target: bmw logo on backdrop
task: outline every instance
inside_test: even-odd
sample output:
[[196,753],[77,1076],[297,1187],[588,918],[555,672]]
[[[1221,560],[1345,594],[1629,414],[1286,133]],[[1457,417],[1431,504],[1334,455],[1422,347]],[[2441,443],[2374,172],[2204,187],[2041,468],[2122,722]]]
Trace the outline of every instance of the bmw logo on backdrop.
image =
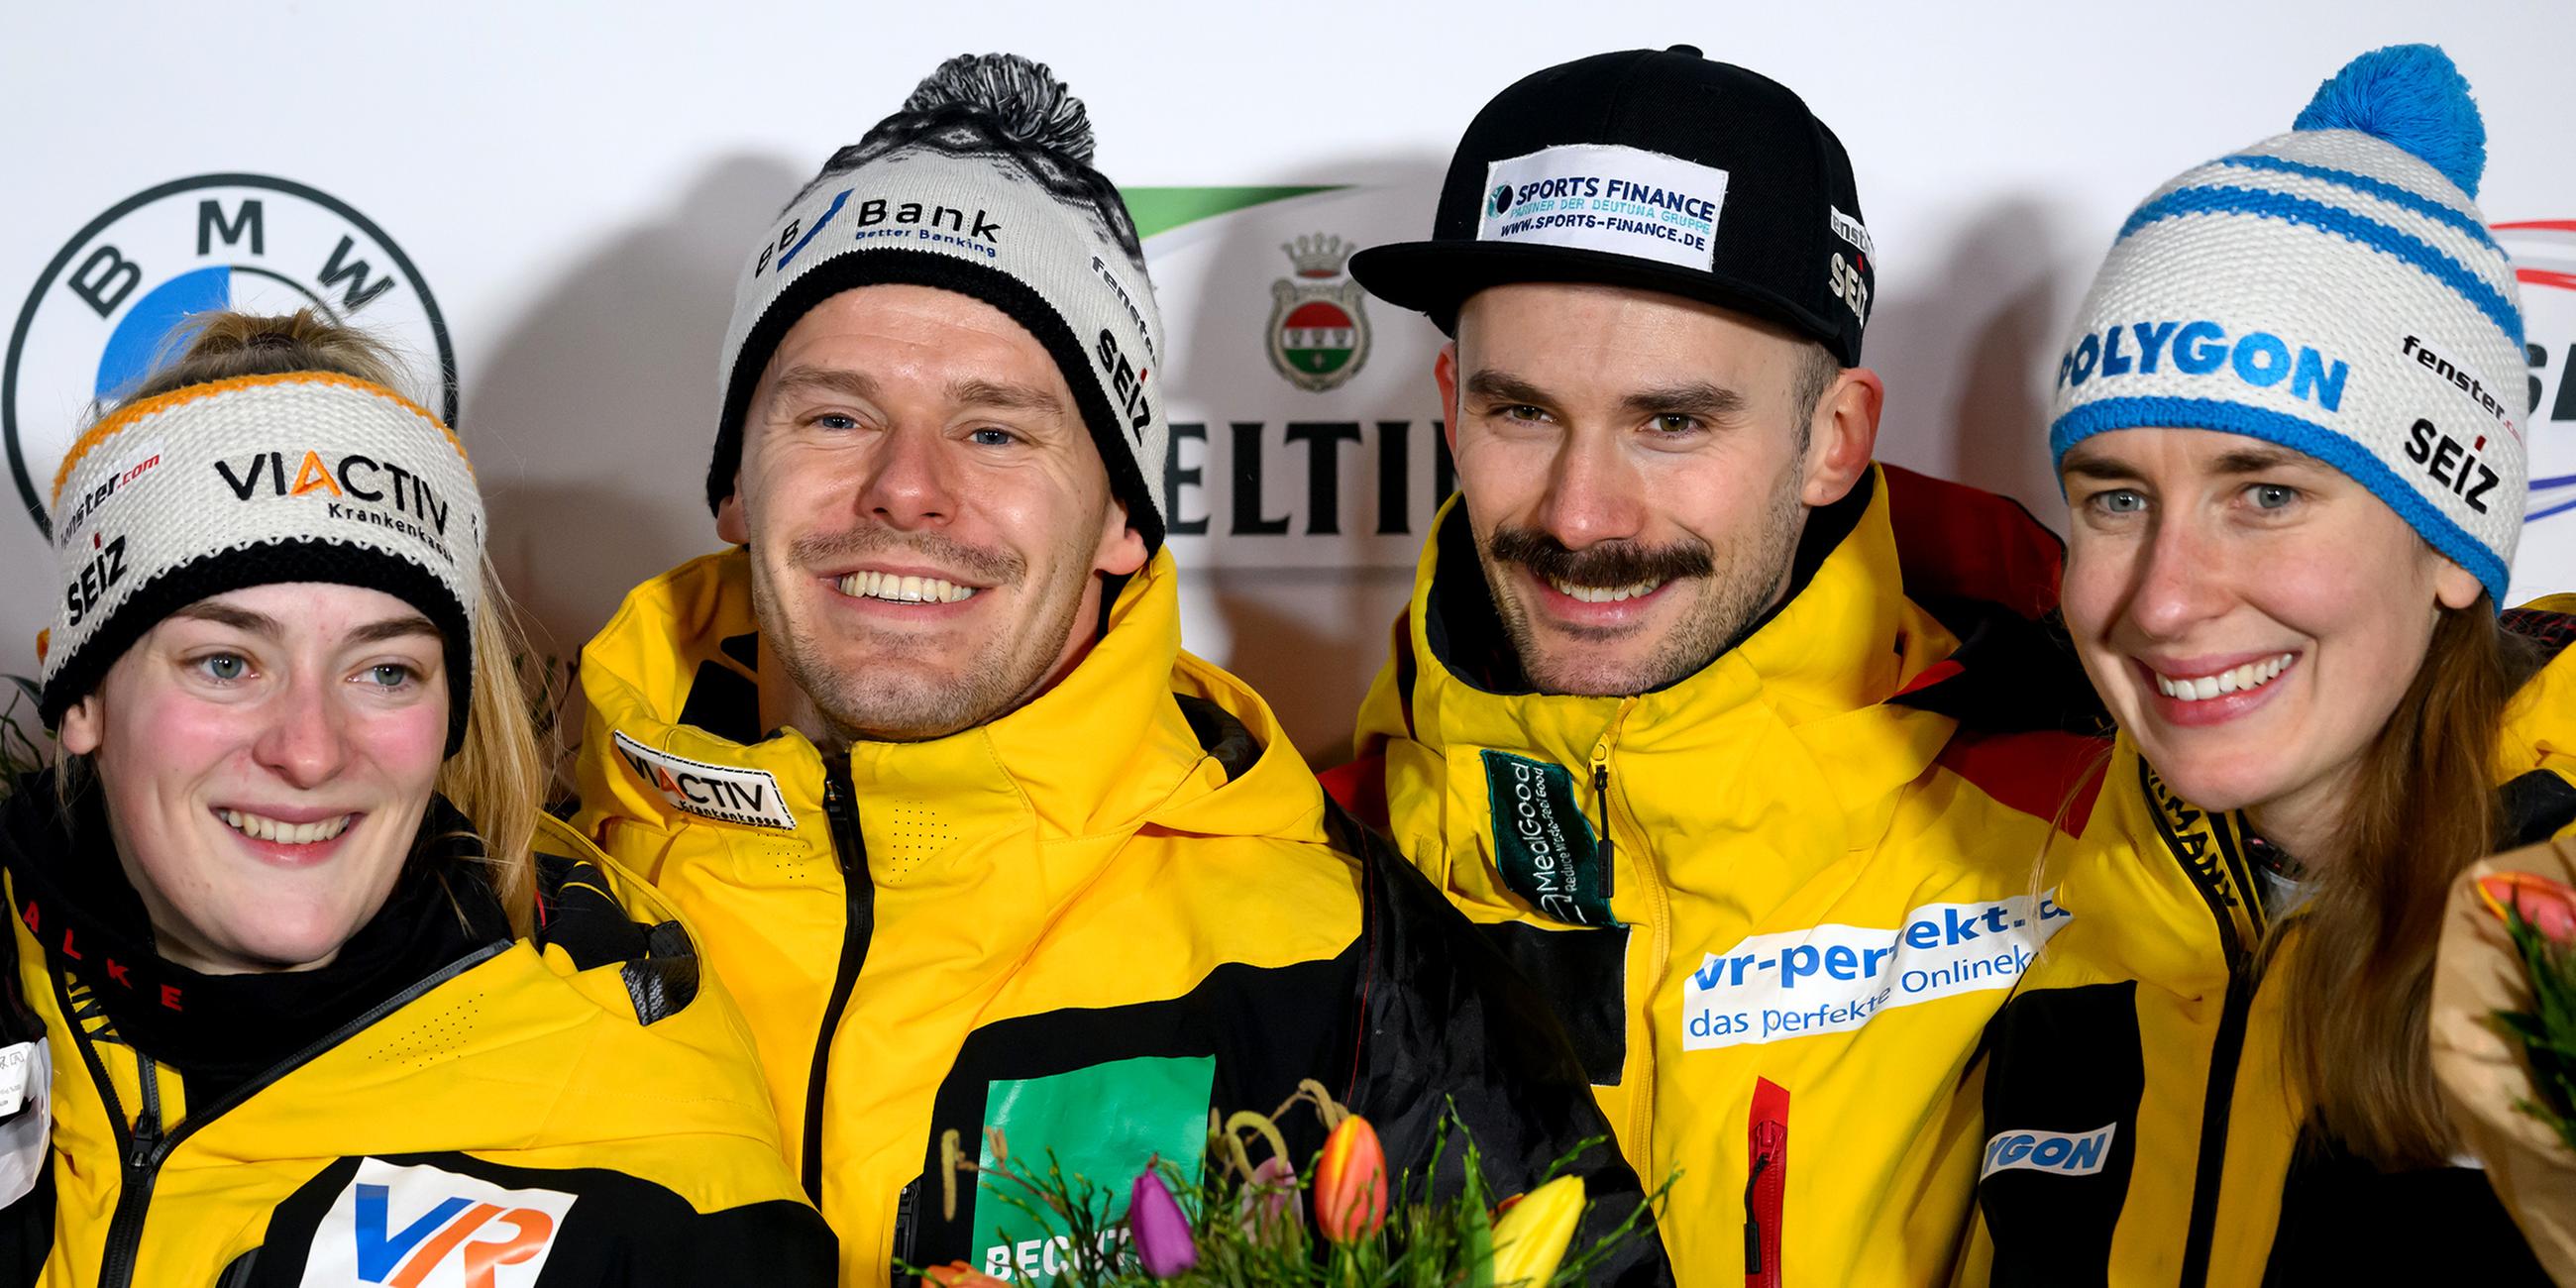
[[167,182],[118,202],[76,233],[48,263],[19,310],[0,372],[0,427],[16,489],[31,520],[50,537],[48,508],[56,469],[97,402],[128,388],[183,346],[185,319],[211,309],[283,314],[309,307],[365,328],[393,344],[416,380],[436,375],[429,402],[453,425],[458,408],[455,360],[444,318],[411,260],[377,225],[344,202],[302,183],[252,174],[209,174]]

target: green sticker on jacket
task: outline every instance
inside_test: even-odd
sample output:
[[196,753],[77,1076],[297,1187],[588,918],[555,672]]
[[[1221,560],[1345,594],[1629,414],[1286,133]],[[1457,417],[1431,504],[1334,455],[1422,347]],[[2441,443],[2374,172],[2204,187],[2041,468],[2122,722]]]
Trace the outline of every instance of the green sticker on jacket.
[[[1040,1078],[992,1082],[988,1091],[980,1166],[994,1168],[991,1131],[999,1128],[1014,1163],[1044,1176],[1050,1155],[1067,1178],[1081,1177],[1111,1195],[1102,1251],[1118,1255],[1128,1234],[1123,1223],[1131,1185],[1156,1155],[1190,1165],[1204,1150],[1214,1074],[1213,1057],[1136,1057]],[[970,1227],[978,1251],[975,1264],[986,1274],[1013,1283],[1050,1284],[1066,1270],[1070,1236],[1060,1224],[1038,1218],[987,1183],[977,1188]]]
[[1606,927],[1619,924],[1610,911],[1607,875],[1602,869],[1596,838],[1577,801],[1574,777],[1565,767],[1492,750],[1482,751],[1492,809],[1495,859],[1506,886],[1530,902],[1542,915],[1573,925]]

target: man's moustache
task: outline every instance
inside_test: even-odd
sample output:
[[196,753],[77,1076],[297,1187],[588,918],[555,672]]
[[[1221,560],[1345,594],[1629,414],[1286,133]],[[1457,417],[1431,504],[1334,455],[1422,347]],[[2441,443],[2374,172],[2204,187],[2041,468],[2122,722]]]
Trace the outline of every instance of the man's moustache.
[[1713,554],[1705,544],[1694,540],[1654,545],[1625,541],[1603,542],[1575,551],[1544,532],[1522,528],[1497,529],[1488,543],[1487,556],[1499,562],[1521,564],[1542,578],[1582,586],[1614,587],[1708,576],[1714,572]]
[[803,569],[828,568],[856,558],[900,554],[911,556],[985,584],[1004,585],[1020,581],[1026,573],[1026,562],[1014,552],[977,547],[934,533],[904,533],[881,527],[864,527],[844,532],[803,536],[789,543],[790,565]]

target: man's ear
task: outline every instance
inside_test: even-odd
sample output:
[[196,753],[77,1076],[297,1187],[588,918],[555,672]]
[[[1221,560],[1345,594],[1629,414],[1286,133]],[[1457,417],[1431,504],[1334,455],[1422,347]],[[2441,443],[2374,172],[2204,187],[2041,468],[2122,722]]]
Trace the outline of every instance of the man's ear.
[[716,526],[719,539],[731,545],[747,545],[749,541],[747,521],[743,513],[739,473],[737,472],[732,492],[719,504],[716,514]]
[[64,713],[59,724],[57,742],[61,751],[74,755],[89,755],[97,751],[100,745],[104,719],[99,695],[95,691],[72,704]]
[[1818,404],[1810,424],[1801,500],[1810,507],[1828,506],[1846,495],[1868,468],[1874,449],[1884,394],[1883,381],[1874,371],[1864,368],[1844,368]]
[[1143,568],[1148,558],[1145,542],[1140,533],[1129,523],[1127,506],[1114,498],[1106,508],[1100,542],[1095,552],[1095,571],[1110,576],[1131,576]]
[[1459,419],[1458,409],[1457,346],[1454,340],[1444,344],[1435,359],[1434,375],[1440,394],[1443,413],[1443,432],[1453,458],[1456,454]]

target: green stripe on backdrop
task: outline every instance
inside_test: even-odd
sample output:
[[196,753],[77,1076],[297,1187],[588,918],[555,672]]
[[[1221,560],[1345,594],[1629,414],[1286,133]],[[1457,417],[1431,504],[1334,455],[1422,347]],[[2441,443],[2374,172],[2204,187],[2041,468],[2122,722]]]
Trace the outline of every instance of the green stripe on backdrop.
[[1175,187],[1130,187],[1122,191],[1141,240],[1193,222],[1271,202],[1321,192],[1334,191],[1347,185],[1297,186]]

